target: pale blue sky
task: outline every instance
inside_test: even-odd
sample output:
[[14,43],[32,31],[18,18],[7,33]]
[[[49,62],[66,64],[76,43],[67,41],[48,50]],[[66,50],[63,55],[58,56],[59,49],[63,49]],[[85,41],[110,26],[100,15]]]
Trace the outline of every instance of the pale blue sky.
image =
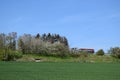
[[0,33],[7,33],[15,31],[16,32],[20,35],[26,33],[34,34],[41,33],[39,34],[48,33],[57,33],[68,38],[70,47],[87,48],[93,48],[96,50],[103,48],[106,52],[110,47],[120,46],[120,0],[0,0]]

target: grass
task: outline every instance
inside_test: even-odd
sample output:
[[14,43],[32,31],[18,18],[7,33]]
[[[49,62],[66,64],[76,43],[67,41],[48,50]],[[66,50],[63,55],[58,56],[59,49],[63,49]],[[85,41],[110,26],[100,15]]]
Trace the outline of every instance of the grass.
[[71,62],[40,62],[38,63],[34,62],[0,62],[0,80],[120,80],[120,63],[87,63]]
[[64,58],[56,57],[49,56],[49,57],[44,56],[40,56],[31,54],[26,54],[28,55],[23,55],[23,57],[22,58],[17,60],[18,61],[23,61],[21,62],[26,61],[34,61],[32,62],[36,61],[33,59],[38,58],[39,59],[40,58],[42,62],[90,62],[94,63],[103,62],[111,63],[112,62],[120,62],[120,59],[114,58],[109,55],[99,56],[93,54],[89,55],[86,57],[83,56],[79,57],[68,57]]

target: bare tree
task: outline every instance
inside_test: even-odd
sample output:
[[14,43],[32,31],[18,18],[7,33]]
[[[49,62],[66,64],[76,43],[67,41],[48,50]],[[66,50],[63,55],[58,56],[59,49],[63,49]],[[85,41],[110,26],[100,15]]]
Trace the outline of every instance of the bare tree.
[[29,34],[24,34],[24,35],[19,37],[18,42],[18,46],[19,50],[20,50],[24,53],[31,53],[31,49],[30,45],[31,47],[31,42],[32,36]]

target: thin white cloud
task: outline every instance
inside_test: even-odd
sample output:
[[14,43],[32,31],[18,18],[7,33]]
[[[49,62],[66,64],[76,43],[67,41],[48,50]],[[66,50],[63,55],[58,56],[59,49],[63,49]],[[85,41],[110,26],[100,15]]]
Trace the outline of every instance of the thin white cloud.
[[23,17],[19,17],[14,20],[16,24],[17,23],[18,23],[23,20]]
[[112,14],[111,14],[107,16],[107,17],[111,19],[120,17],[120,14],[116,13]]
[[59,20],[62,22],[68,22],[77,21],[81,19],[81,16],[79,15],[73,15],[69,16],[66,16]]
[[16,17],[18,18],[13,18],[15,19],[11,20],[8,26],[13,27],[17,27],[18,23],[19,25],[20,23],[23,19],[23,17]]
[[99,14],[99,16],[96,12],[96,14],[94,13],[90,13],[92,14],[81,14],[67,15],[57,19],[45,22],[39,23],[35,26],[52,26],[64,24],[88,24],[88,25],[97,23],[100,24],[101,24],[111,19],[115,18],[120,17],[120,15],[116,13],[112,14],[113,13],[105,14]]

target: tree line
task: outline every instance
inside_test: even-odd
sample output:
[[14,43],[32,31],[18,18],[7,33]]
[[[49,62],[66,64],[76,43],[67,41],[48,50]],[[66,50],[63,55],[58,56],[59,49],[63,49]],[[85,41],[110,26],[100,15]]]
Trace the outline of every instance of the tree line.
[[[78,51],[77,53],[73,51],[71,51],[70,47],[69,49],[69,44],[67,38],[63,36],[58,35],[60,34],[55,34],[47,33],[49,34],[43,33],[45,34],[39,34],[39,33],[35,35],[28,34],[24,34],[20,36],[19,35],[18,37],[16,32],[12,32],[7,34],[1,33],[0,34],[0,60],[14,60],[18,58],[22,57],[22,55],[27,54],[33,54],[45,56],[63,57],[61,58],[69,56],[74,57],[78,57],[82,56],[86,57],[88,56],[88,52],[80,52]],[[114,47],[109,49],[108,53],[114,57],[119,58],[120,58],[120,47]],[[104,49],[101,49],[96,52],[97,55],[102,56],[105,54],[103,50]]]
[[67,56],[67,55],[69,51],[69,46],[67,38],[63,36],[61,36],[58,34],[53,34],[49,33],[47,34],[45,33],[41,35],[39,33],[35,35],[28,34],[24,34],[18,37],[17,38],[17,34],[16,32],[12,32],[7,34],[1,33],[0,34],[0,55],[2,55],[1,57],[4,59],[8,59],[9,55],[12,55],[9,53],[15,54],[17,51],[17,53],[28,54],[37,54],[47,56],[59,56],[63,57]]
[[65,53],[69,48],[68,41],[66,37],[63,37],[58,34],[49,34],[51,33],[41,35],[38,33],[37,35],[33,36],[29,34],[25,34],[19,37],[18,40],[18,48],[21,52],[22,51],[23,54],[35,53],[36,54],[47,55],[47,56],[55,54],[56,52]]

